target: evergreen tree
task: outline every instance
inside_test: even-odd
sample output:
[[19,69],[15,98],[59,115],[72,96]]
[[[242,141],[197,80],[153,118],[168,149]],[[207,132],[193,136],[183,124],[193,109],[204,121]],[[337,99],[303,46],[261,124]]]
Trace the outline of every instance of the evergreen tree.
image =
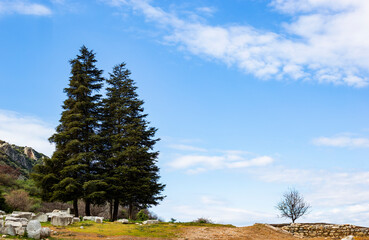
[[149,122],[146,121],[147,114],[143,113],[143,101],[138,99],[135,83],[130,77],[130,71],[125,68],[125,62],[114,67],[109,79],[107,81],[107,98],[103,100],[103,106],[102,135],[104,139],[104,147],[103,151],[104,167],[106,174],[105,180],[108,185],[107,193],[110,203],[114,204],[112,220],[116,220],[119,204],[129,206],[129,218],[133,218],[132,214],[133,207],[144,208],[155,205],[165,197],[159,194],[163,191],[165,185],[158,183],[159,177],[159,169],[156,164],[158,152],[152,150],[158,139],[153,138],[157,130],[155,127],[149,127]]
[[42,200],[47,201],[53,201],[53,186],[59,182],[60,180],[58,170],[62,167],[58,165],[60,162],[53,161],[52,159],[48,158],[43,158],[42,163],[35,165],[31,174],[31,178],[35,181],[37,188],[38,186],[41,190],[41,196]]
[[94,52],[89,50],[83,45],[80,50],[80,55],[70,61],[71,67],[71,74],[69,86],[63,90],[67,95],[67,99],[64,101],[62,114],[59,125],[56,129],[56,133],[49,139],[56,144],[56,150],[52,157],[50,162],[45,162],[44,167],[40,167],[36,174],[41,173],[38,179],[46,179],[42,177],[42,170],[49,168],[58,167],[52,171],[57,171],[55,175],[58,181],[52,185],[52,200],[72,201],[76,216],[79,216],[78,207],[78,199],[84,199],[86,204],[85,214],[90,216],[90,203],[101,197],[106,193],[100,189],[103,184],[101,180],[96,176],[98,159],[96,159],[96,152],[98,140],[98,136],[96,132],[99,126],[99,104],[101,96],[98,92],[102,86],[102,71],[95,66],[96,61]]

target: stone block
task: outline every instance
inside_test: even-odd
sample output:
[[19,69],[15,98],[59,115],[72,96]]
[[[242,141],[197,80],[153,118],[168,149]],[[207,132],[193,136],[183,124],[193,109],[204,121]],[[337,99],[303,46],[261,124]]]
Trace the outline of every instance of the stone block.
[[49,237],[50,237],[51,233],[51,229],[46,227],[42,227],[44,228],[41,228],[40,234],[40,238],[43,239]]
[[15,228],[22,227],[23,226],[21,222],[6,221],[5,223],[5,227],[12,226]]
[[13,226],[10,225],[6,227],[5,228],[3,233],[11,236],[15,236],[16,235],[15,230]]
[[116,221],[123,224],[128,224],[129,222],[129,220],[127,219],[120,219]]
[[157,224],[160,222],[157,220],[147,220],[142,222],[144,223],[142,224]]
[[31,212],[27,212],[13,211],[14,212],[10,215],[12,215],[17,218],[26,218],[27,220],[31,220],[32,218],[35,214]]
[[40,239],[41,227],[41,225],[39,221],[37,220],[30,220],[28,224],[26,229],[29,238]]
[[39,213],[33,217],[32,216],[32,220],[37,220],[41,222],[47,222],[48,220],[48,216],[46,214],[42,213]]
[[102,217],[95,217],[95,222],[98,223],[103,223],[103,219],[105,218]]
[[51,224],[54,226],[66,226],[72,223],[73,219],[73,216],[69,215],[61,215],[57,216],[52,216],[51,220]]
[[28,222],[28,219],[27,218],[23,218],[11,216],[7,216],[5,219],[5,221],[21,222]]
[[15,228],[15,231],[16,235],[21,236],[23,236],[26,230],[26,227],[17,227],[19,228]]

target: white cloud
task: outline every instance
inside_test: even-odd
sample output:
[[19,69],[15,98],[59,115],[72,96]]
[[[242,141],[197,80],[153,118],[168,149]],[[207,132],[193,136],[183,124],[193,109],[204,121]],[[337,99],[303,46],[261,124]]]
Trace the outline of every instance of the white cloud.
[[199,7],[195,9],[199,12],[210,16],[214,14],[217,10],[213,7]]
[[0,110],[0,139],[10,143],[11,144],[15,144],[21,146],[28,146],[34,148],[35,150],[50,156],[54,150],[54,146],[48,142],[48,138],[54,133],[54,129],[48,124],[36,118],[27,116],[23,116],[17,113],[13,112]]
[[225,205],[226,203],[225,201],[218,198],[215,198],[211,196],[202,196],[201,199],[201,203],[207,205]]
[[305,198],[310,201],[314,207],[329,207],[333,206],[338,207],[343,207],[347,205],[354,205],[363,202],[369,202],[369,172],[365,171],[347,172],[334,172],[322,170],[291,169],[281,167],[273,168],[254,170],[253,173],[262,181],[270,183],[282,183],[299,187],[308,188],[310,193]]
[[229,169],[255,167],[259,167],[268,165],[274,162],[273,158],[268,156],[264,156],[252,158],[246,157],[244,152],[238,151],[215,151],[208,154],[199,155],[201,154],[183,155],[178,156],[168,165],[174,169],[181,169],[186,170],[187,173],[192,174],[203,172],[210,170],[225,169]]
[[340,147],[361,148],[368,148],[369,146],[369,139],[365,138],[352,137],[346,136],[337,136],[333,137],[320,137],[312,140],[314,145],[321,146]]
[[369,171],[364,171],[340,172],[324,170],[291,169],[282,167],[277,167],[273,168],[255,169],[252,172],[257,178],[264,182],[272,184],[283,184],[288,186],[292,186],[301,191],[306,201],[312,205],[312,212],[303,220],[309,222],[325,222],[347,224],[369,225]]
[[52,12],[49,8],[44,5],[36,3],[32,3],[28,1],[24,0],[13,0],[9,1],[5,0],[5,1],[0,2],[0,14],[14,14],[31,15],[35,15],[39,16],[50,15],[52,14]]
[[282,24],[285,30],[278,32],[261,30],[248,25],[211,25],[198,20],[180,18],[175,14],[154,6],[147,0],[114,0],[109,2],[114,5],[123,4],[129,4],[136,11],[142,12],[146,18],[169,31],[168,35],[164,37],[167,42],[177,44],[181,49],[185,49],[193,54],[221,61],[229,65],[235,65],[246,72],[263,79],[273,78],[312,81],[357,87],[363,87],[368,85],[369,53],[369,30],[364,23],[369,21],[369,1],[363,0],[323,0],[319,1],[313,0],[272,0],[269,5],[284,14],[291,14],[293,20]]

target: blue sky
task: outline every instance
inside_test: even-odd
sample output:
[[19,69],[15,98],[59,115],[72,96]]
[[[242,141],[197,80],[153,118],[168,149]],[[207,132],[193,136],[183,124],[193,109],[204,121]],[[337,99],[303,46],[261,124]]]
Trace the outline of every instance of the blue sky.
[[366,26],[369,21],[369,3],[364,0],[319,0],[195,0],[174,1],[162,0],[39,0],[0,0],[0,64],[1,76],[0,99],[0,138],[15,144],[30,146],[51,156],[53,148],[47,141],[57,126],[65,96],[63,89],[68,83],[70,68],[68,61],[74,57],[83,44],[96,52],[97,64],[107,76],[114,65],[124,61],[132,72],[151,124],[159,129],[157,136],[162,139],[155,149],[161,152],[158,162],[167,197],[160,205],[151,209],[165,220],[172,218],[189,222],[199,217],[207,217],[221,223],[231,223],[239,226],[262,222],[281,222],[288,221],[277,217],[276,204],[289,186],[298,189],[313,207],[311,213],[300,221],[347,223],[369,226],[369,120],[368,107],[369,31]]

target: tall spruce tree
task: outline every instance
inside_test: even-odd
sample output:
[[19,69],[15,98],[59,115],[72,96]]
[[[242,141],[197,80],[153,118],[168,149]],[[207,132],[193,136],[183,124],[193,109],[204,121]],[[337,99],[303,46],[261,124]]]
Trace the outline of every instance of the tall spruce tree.
[[104,138],[104,147],[103,154],[104,158],[105,180],[109,187],[107,190],[109,201],[113,206],[112,220],[116,220],[119,205],[124,205],[129,207],[129,218],[133,218],[132,211],[134,207],[145,208],[156,204],[165,197],[160,194],[166,185],[159,183],[159,169],[156,165],[158,154],[153,148],[155,144],[159,139],[154,138],[157,129],[153,127],[149,127],[149,122],[145,120],[148,114],[144,114],[143,101],[138,99],[137,88],[134,82],[130,77],[131,72],[125,68],[125,62],[114,67],[109,79],[107,81],[108,87],[106,88],[107,96],[103,101],[103,110],[102,131],[101,133]]
[[64,102],[62,115],[60,120],[60,124],[56,129],[56,133],[49,139],[56,144],[56,150],[51,159],[50,165],[57,166],[58,182],[52,186],[52,200],[72,201],[76,216],[79,216],[78,207],[78,199],[84,199],[85,203],[85,214],[90,216],[90,206],[91,202],[100,197],[105,193],[100,187],[103,183],[96,174],[98,161],[96,153],[98,138],[97,132],[99,125],[99,108],[101,95],[98,93],[102,86],[103,79],[101,70],[96,67],[95,53],[82,46],[80,50],[80,54],[70,61],[71,67],[71,74],[69,86],[63,90],[67,94],[67,98]]

